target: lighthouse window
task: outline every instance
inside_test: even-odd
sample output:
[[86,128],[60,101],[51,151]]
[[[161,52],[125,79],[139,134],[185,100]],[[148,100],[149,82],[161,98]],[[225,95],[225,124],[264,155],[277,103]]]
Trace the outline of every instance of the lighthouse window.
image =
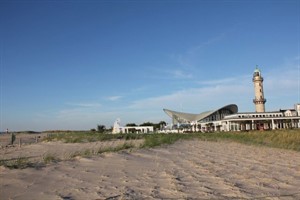
[[261,88],[260,91],[261,92],[262,92]]

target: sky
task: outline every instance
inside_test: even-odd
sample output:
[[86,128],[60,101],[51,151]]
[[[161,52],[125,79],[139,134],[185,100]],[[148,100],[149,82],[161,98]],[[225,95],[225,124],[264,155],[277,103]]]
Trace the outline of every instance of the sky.
[[255,112],[253,101],[254,93],[252,76],[257,64],[264,78],[264,90],[266,101],[266,111],[293,108],[295,103],[299,103],[300,29],[300,0],[264,0],[260,1],[244,0],[141,0],[65,1],[50,0],[46,1],[14,1],[0,0],[0,123],[0,132],[8,129],[13,131],[30,130],[34,131],[51,130],[90,130],[100,124],[110,128],[118,117],[122,124],[165,121],[170,124],[171,119],[163,112],[163,108],[184,112],[195,113],[218,109],[228,104],[237,104],[240,112]]

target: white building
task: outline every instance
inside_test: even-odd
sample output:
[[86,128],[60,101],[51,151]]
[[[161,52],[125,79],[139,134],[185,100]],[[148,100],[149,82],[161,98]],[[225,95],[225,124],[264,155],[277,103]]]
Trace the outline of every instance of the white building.
[[112,132],[113,134],[124,133],[149,133],[153,132],[154,128],[153,126],[126,126],[124,127],[120,125],[120,119],[117,119],[114,124]]

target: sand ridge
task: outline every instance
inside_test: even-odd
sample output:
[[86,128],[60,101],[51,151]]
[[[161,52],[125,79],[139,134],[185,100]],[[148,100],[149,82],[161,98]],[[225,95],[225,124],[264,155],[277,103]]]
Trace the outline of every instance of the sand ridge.
[[248,146],[236,143],[197,141],[181,141],[169,146],[150,149],[141,149],[116,153],[108,153],[90,158],[78,158],[74,161],[66,161],[52,164],[40,169],[29,168],[21,170],[0,169],[1,187],[0,196],[6,199],[174,199],[284,199],[300,199],[300,152],[272,148]]
[[61,141],[49,142],[43,142],[35,143],[28,145],[24,145],[20,147],[16,144],[14,147],[4,148],[0,149],[0,154],[2,159],[15,159],[25,157],[33,161],[42,161],[43,156],[52,155],[62,160],[66,160],[73,154],[79,153],[77,154],[83,153],[87,150],[92,152],[96,152],[100,150],[104,150],[110,148],[120,146],[124,144],[131,144],[136,147],[139,147],[143,142],[142,138],[139,140],[121,140],[101,141],[85,143],[65,143]]

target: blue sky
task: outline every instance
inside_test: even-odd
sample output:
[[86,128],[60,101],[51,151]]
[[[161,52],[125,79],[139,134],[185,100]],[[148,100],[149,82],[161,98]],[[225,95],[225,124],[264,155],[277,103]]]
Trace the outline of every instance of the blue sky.
[[81,130],[95,128],[97,124],[112,125],[116,118],[121,118],[121,124],[166,121],[171,121],[162,109],[166,108],[181,111],[195,113],[216,109],[230,103],[239,105],[239,111],[255,111],[252,100],[254,95],[252,74],[257,64],[261,70],[263,76],[267,111],[277,110],[281,108],[292,108],[299,100],[300,24],[300,0],[266,1],[242,1],[232,0],[206,1],[202,0],[180,1],[34,1],[11,1],[1,0],[0,5],[0,36],[1,120],[0,127],[2,132],[7,128],[11,130],[45,130],[62,129]]

